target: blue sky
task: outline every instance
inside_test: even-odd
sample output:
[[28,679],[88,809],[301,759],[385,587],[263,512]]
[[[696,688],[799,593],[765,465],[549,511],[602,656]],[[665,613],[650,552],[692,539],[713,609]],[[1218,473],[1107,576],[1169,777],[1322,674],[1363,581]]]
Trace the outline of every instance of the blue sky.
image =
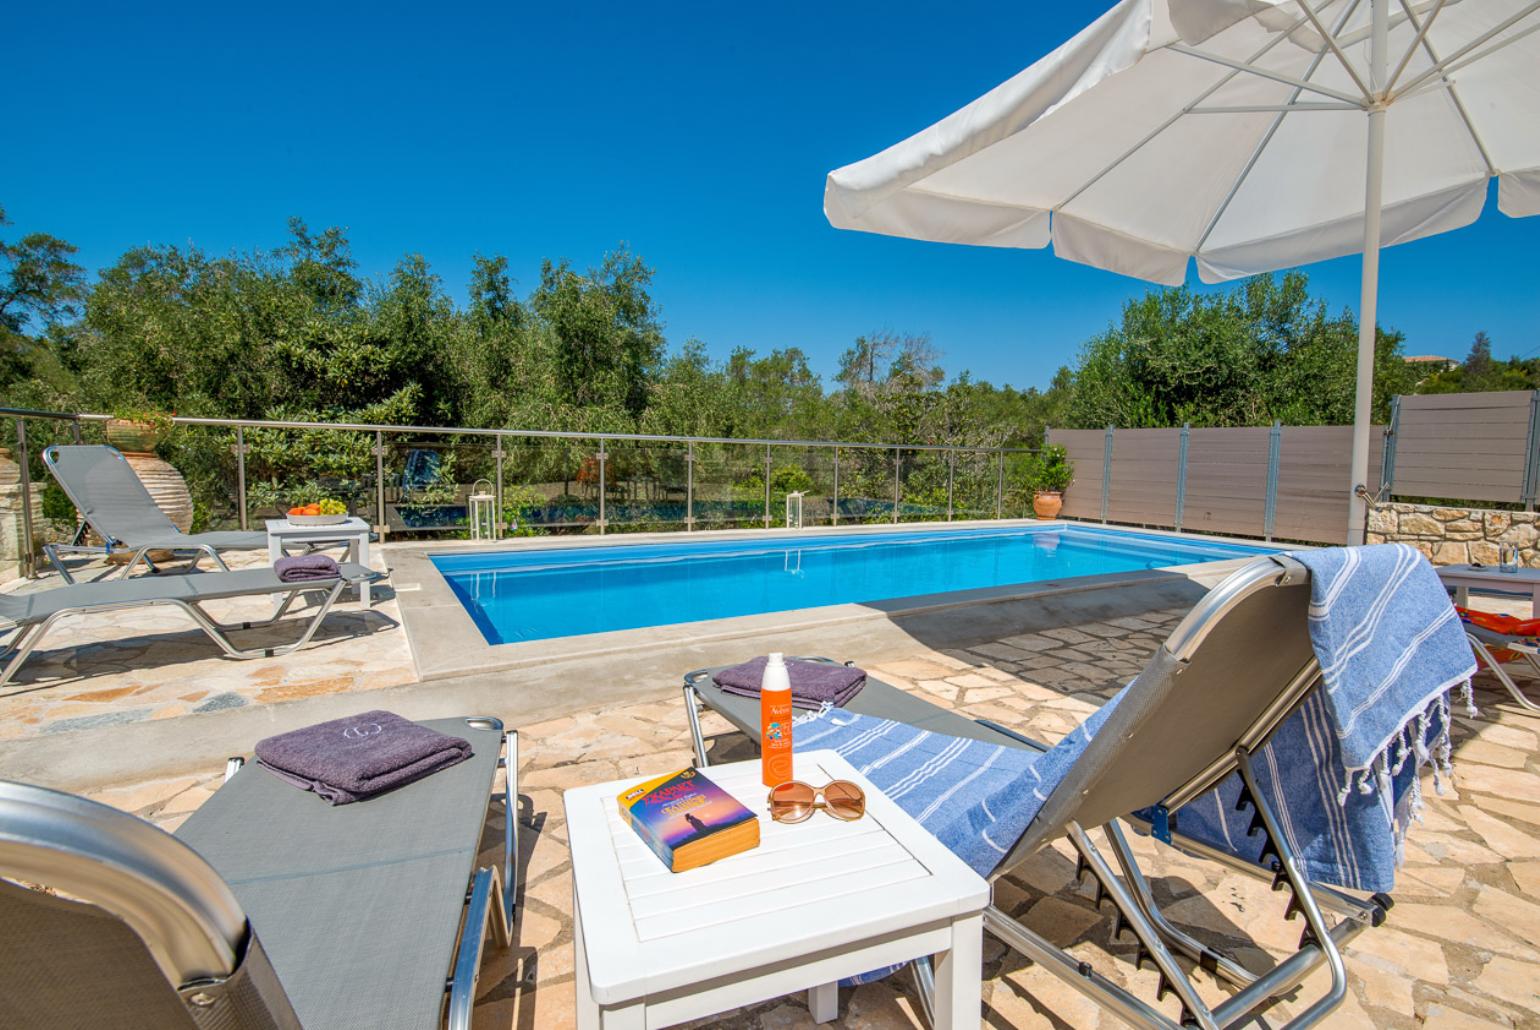
[[[75,242],[88,269],[106,267],[127,247],[149,243],[194,244],[214,254],[282,244],[287,217],[347,227],[363,273],[382,277],[405,252],[421,252],[460,301],[473,253],[506,254],[523,293],[536,281],[541,258],[566,256],[585,267],[624,241],[651,263],[671,343],[698,336],[719,357],[736,347],[802,346],[826,377],[853,336],[875,329],[931,334],[949,369],[1020,386],[1041,385],[1146,284],[1055,259],[1050,252],[957,248],[832,230],[820,211],[824,174],[928,125],[1032,62],[1104,10],[1105,4],[952,3],[947,5],[839,4],[509,4],[231,5],[19,5],[6,18],[9,111],[0,197],[18,231],[48,231]],[[1476,329],[1490,333],[1497,355],[1540,354],[1540,219],[1509,220],[1491,206],[1476,227],[1385,252],[1380,323],[1406,331],[1408,352],[1463,356]],[[1333,305],[1357,307],[1357,258],[1312,267],[1312,282]]]

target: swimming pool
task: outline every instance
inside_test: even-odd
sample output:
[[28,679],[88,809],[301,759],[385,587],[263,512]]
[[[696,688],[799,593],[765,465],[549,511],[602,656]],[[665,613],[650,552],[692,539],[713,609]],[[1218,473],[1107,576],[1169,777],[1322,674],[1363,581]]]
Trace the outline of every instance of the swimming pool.
[[849,603],[877,602],[903,597],[1165,567],[1270,553],[1275,548],[1169,537],[1063,524],[1049,526],[747,538],[440,555],[430,558],[490,644],[502,644]]

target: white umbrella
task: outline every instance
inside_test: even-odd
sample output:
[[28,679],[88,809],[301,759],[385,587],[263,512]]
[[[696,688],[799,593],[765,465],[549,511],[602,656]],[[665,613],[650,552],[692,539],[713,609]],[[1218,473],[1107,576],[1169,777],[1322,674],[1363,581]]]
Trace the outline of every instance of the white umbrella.
[[1053,248],[1062,257],[1159,283],[1181,284],[1192,257],[1204,282],[1218,282],[1362,251],[1363,269],[1348,541],[1362,542],[1368,463],[1379,249],[1471,224],[1483,209],[1489,177],[1499,177],[1499,210],[1515,218],[1540,211],[1540,0],[1125,0],[1058,49],[951,116],[874,156],[830,173],[825,191],[825,214],[834,226],[935,241],[1003,247]]

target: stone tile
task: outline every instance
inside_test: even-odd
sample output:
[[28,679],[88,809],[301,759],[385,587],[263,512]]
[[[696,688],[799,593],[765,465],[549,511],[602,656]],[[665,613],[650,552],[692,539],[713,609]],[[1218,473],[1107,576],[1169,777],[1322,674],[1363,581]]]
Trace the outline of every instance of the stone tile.
[[1540,805],[1520,802],[1502,798],[1482,798],[1481,809],[1496,815],[1523,822],[1531,826],[1540,827]]
[[1063,641],[1047,636],[1039,634],[1024,634],[1003,638],[1000,642],[1013,648],[1032,652],[1049,650],[1062,646]]
[[97,714],[53,719],[44,725],[43,731],[47,733],[63,733],[140,721],[153,714],[153,709],[145,708],[104,712]]
[[1410,1013],[1413,1008],[1413,982],[1400,970],[1371,955],[1365,955],[1353,965],[1354,977],[1359,985],[1364,1004],[1372,1008],[1382,1008],[1398,1013]]
[[1506,858],[1540,858],[1540,840],[1528,833],[1483,811],[1474,805],[1461,805],[1460,813],[1472,830],[1476,832],[1491,849]]
[[1423,1016],[1423,1026],[1430,1030],[1490,1030],[1494,1025],[1490,1019],[1476,1016],[1444,1004],[1434,1003],[1428,1005]]
[[1540,1012],[1540,978],[1533,963],[1518,961],[1498,955],[1488,962],[1473,984],[1478,989],[1531,1013]]
[[1456,764],[1455,771],[1455,783],[1461,792],[1472,791],[1495,794],[1507,798],[1540,798],[1540,776],[1530,772],[1504,769],[1470,762]]
[[105,788],[88,794],[91,799],[131,813],[136,813],[144,809],[171,799],[192,787],[198,782],[196,777],[178,777],[169,779],[158,779],[125,786]]
[[1388,923],[1370,932],[1361,933],[1349,946],[1349,954],[1355,959],[1360,956],[1371,956],[1402,976],[1441,985],[1449,983],[1449,969],[1441,944],[1397,930],[1393,925]]
[[1521,937],[1533,944],[1540,945],[1540,904],[1514,896],[1491,886],[1481,886],[1473,906],[1474,912],[1509,932]]
[[984,701],[992,701],[1015,696],[1015,691],[1008,686],[990,686],[992,687],[974,688],[968,690],[966,698],[969,703]]
[[224,692],[211,697],[196,706],[194,711],[199,713],[217,711],[241,707],[249,703],[247,698],[238,693],[232,692]]
[[1540,901],[1540,862],[1510,862],[1507,867],[1512,877],[1522,894],[1526,895],[1531,901]]
[[1447,905],[1401,903],[1396,905],[1389,917],[1389,922],[1398,928],[1424,935],[1435,940],[1445,940],[1479,949],[1526,957],[1534,955],[1532,951],[1503,931],[1459,908]]
[[1483,739],[1475,739],[1460,744],[1455,748],[1454,759],[1457,764],[1471,761],[1507,769],[1524,769],[1532,752],[1512,748]]

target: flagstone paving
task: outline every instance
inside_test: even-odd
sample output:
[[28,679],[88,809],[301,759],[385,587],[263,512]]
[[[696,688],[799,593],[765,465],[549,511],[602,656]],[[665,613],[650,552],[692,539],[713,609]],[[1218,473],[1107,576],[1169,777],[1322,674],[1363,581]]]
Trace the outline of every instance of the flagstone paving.
[[[1540,722],[1478,681],[1479,718],[1457,718],[1455,756],[1457,789],[1438,797],[1427,784],[1427,817],[1412,833],[1387,925],[1359,936],[1348,949],[1349,995],[1328,1026],[1422,1027],[1540,1027]],[[560,1028],[574,1025],[570,867],[561,792],[570,787],[684,766],[692,759],[681,699],[610,707],[521,728],[521,897],[515,946],[487,957],[475,1022],[477,1028]],[[1042,740],[1058,740],[1136,672],[1184,612],[1165,611],[1006,638],[962,650],[916,650],[870,666],[873,674],[941,705],[1010,725]],[[1264,958],[1245,933],[1274,953],[1294,947],[1300,923],[1282,920],[1285,896],[1250,878],[1229,874],[1141,838],[1135,845],[1152,876],[1153,891],[1173,920],[1245,963]],[[1111,920],[1074,881],[1074,862],[1064,848],[1050,848],[996,886],[996,902],[1115,981],[1153,999],[1155,973],[1134,969],[1131,938],[1113,939]],[[985,938],[985,1025],[993,1027],[1091,1027],[1119,1025],[1067,986]],[[217,769],[206,775],[115,786],[93,796],[173,829],[218,786]],[[901,976],[840,994],[841,1024],[861,1028],[918,1027],[912,990]],[[783,1030],[813,1026],[802,999],[788,997],[695,1025]],[[714,762],[751,757],[750,745],[713,715],[704,720]],[[485,838],[489,863],[501,838],[500,817],[492,814]],[[1298,1002],[1282,1001],[1267,1016],[1273,1024],[1300,1008]],[[1197,980],[1211,1002],[1224,994],[1200,973]],[[1325,973],[1319,971],[1306,987],[1320,989]]]
[[[324,694],[380,689],[416,680],[407,641],[391,591],[376,587],[373,608],[366,611],[345,593],[306,648],[286,655],[252,661],[232,661],[180,610],[163,606],[65,618],[49,633],[13,681],[0,688],[0,742],[39,735],[292,700]],[[268,629],[237,632],[233,637],[241,647],[284,644],[296,638],[311,607],[301,601],[282,624]],[[270,617],[273,604],[267,597],[211,602],[209,611],[224,623]],[[51,573],[35,581],[7,584],[7,593],[52,589],[61,582]],[[226,555],[232,569],[266,563],[266,553],[246,552]],[[75,572],[84,581],[101,573],[98,564]],[[384,552],[377,547],[372,554],[376,568],[384,569]]]

